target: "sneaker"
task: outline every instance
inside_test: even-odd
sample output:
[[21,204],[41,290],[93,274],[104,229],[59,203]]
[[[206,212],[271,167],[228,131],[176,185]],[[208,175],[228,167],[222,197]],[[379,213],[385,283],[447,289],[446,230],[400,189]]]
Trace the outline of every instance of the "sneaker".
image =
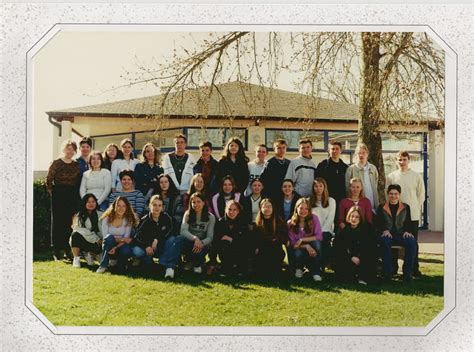
[[81,267],[80,258],[81,257],[75,257],[73,258],[73,262],[72,264],[73,268],[79,268]]
[[167,268],[165,274],[164,278],[166,279],[167,278],[173,279],[174,277],[174,269],[172,268]]
[[96,273],[100,273],[101,274],[107,271],[107,268],[105,267],[99,266],[99,267],[96,271]]
[[116,260],[118,259],[110,259],[109,262],[109,266],[114,267],[112,266],[116,266],[118,261]]
[[367,282],[363,280],[358,280],[358,283],[362,285],[365,285],[366,287],[367,283]]
[[194,267],[193,271],[195,272],[193,273],[200,274],[202,273],[202,267],[200,266],[196,266],[198,267]]
[[322,281],[322,277],[319,275],[313,275],[313,278],[315,282],[320,282]]
[[411,284],[413,280],[413,277],[412,276],[404,275],[403,278],[403,282],[407,284]]
[[94,260],[92,254],[90,252],[86,252],[85,256],[84,256],[87,263],[87,265],[92,266],[94,265]]
[[53,254],[53,260],[56,262],[60,262],[60,258],[59,255]]
[[211,266],[208,266],[206,273],[207,275],[211,275],[215,273],[216,269],[214,265],[209,265]]
[[303,277],[303,273],[302,269],[296,269],[295,274],[295,278],[298,278],[299,279]]
[[186,262],[184,265],[183,270],[188,271],[190,271],[191,270],[193,266],[192,267],[192,262]]
[[135,267],[139,266],[141,262],[140,259],[137,258],[133,258],[132,261],[132,266]]

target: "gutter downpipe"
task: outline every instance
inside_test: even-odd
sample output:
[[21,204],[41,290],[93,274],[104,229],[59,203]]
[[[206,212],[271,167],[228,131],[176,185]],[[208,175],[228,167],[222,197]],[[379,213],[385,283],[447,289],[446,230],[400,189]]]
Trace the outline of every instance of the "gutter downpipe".
[[53,120],[53,117],[48,115],[48,121],[54,126],[58,128],[59,133],[59,137],[63,136],[62,135],[62,128],[61,124],[56,121]]

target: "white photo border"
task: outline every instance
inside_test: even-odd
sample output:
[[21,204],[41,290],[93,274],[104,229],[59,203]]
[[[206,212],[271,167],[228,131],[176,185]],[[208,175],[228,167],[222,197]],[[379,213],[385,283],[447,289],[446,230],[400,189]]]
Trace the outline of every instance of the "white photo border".
[[[444,309],[425,327],[178,327],[174,326],[134,327],[99,327],[95,326],[87,327],[81,326],[75,327],[55,326],[32,304],[33,292],[33,170],[33,141],[36,137],[33,133],[33,122],[35,114],[33,103],[33,74],[34,68],[33,61],[34,55],[61,31],[83,32],[90,31],[173,31],[195,32],[251,30],[260,32],[267,31],[313,31],[356,32],[381,30],[391,32],[427,32],[446,53],[445,122],[445,151],[456,151],[457,135],[457,55],[429,25],[307,25],[303,24],[273,25],[240,25],[144,24],[56,24],[27,52],[27,153],[26,176],[27,197],[26,214],[25,305],[55,335],[217,335],[314,336],[426,336],[456,307],[456,236],[444,236]],[[456,174],[449,171],[458,169],[456,156],[445,159],[445,206],[444,233],[456,233]]]

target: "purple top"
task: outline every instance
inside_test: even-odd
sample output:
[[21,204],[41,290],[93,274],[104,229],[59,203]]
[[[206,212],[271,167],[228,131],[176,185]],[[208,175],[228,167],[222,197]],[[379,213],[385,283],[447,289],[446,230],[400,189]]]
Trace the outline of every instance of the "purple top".
[[312,233],[305,233],[304,228],[300,228],[298,232],[293,232],[293,231],[289,225],[291,220],[288,221],[288,235],[291,247],[292,245],[293,247],[300,238],[315,236],[317,240],[321,241],[323,239],[322,234],[320,222],[317,216],[313,214],[312,215],[313,230]]

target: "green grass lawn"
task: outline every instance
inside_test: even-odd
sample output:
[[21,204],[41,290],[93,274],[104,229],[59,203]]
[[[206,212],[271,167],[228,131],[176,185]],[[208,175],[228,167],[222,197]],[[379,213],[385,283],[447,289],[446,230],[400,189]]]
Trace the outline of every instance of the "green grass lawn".
[[218,277],[199,277],[189,273],[180,274],[174,281],[164,281],[161,275],[130,274],[126,275],[97,274],[83,262],[83,268],[74,269],[70,263],[52,261],[37,257],[34,263],[33,301],[36,306],[54,325],[63,326],[361,326],[425,326],[443,309],[443,256],[422,256],[420,260],[421,270],[426,275],[407,286],[398,280],[384,284],[374,284],[367,286],[334,283],[330,273],[323,283],[315,283],[305,278],[299,281],[292,279],[277,283]]

